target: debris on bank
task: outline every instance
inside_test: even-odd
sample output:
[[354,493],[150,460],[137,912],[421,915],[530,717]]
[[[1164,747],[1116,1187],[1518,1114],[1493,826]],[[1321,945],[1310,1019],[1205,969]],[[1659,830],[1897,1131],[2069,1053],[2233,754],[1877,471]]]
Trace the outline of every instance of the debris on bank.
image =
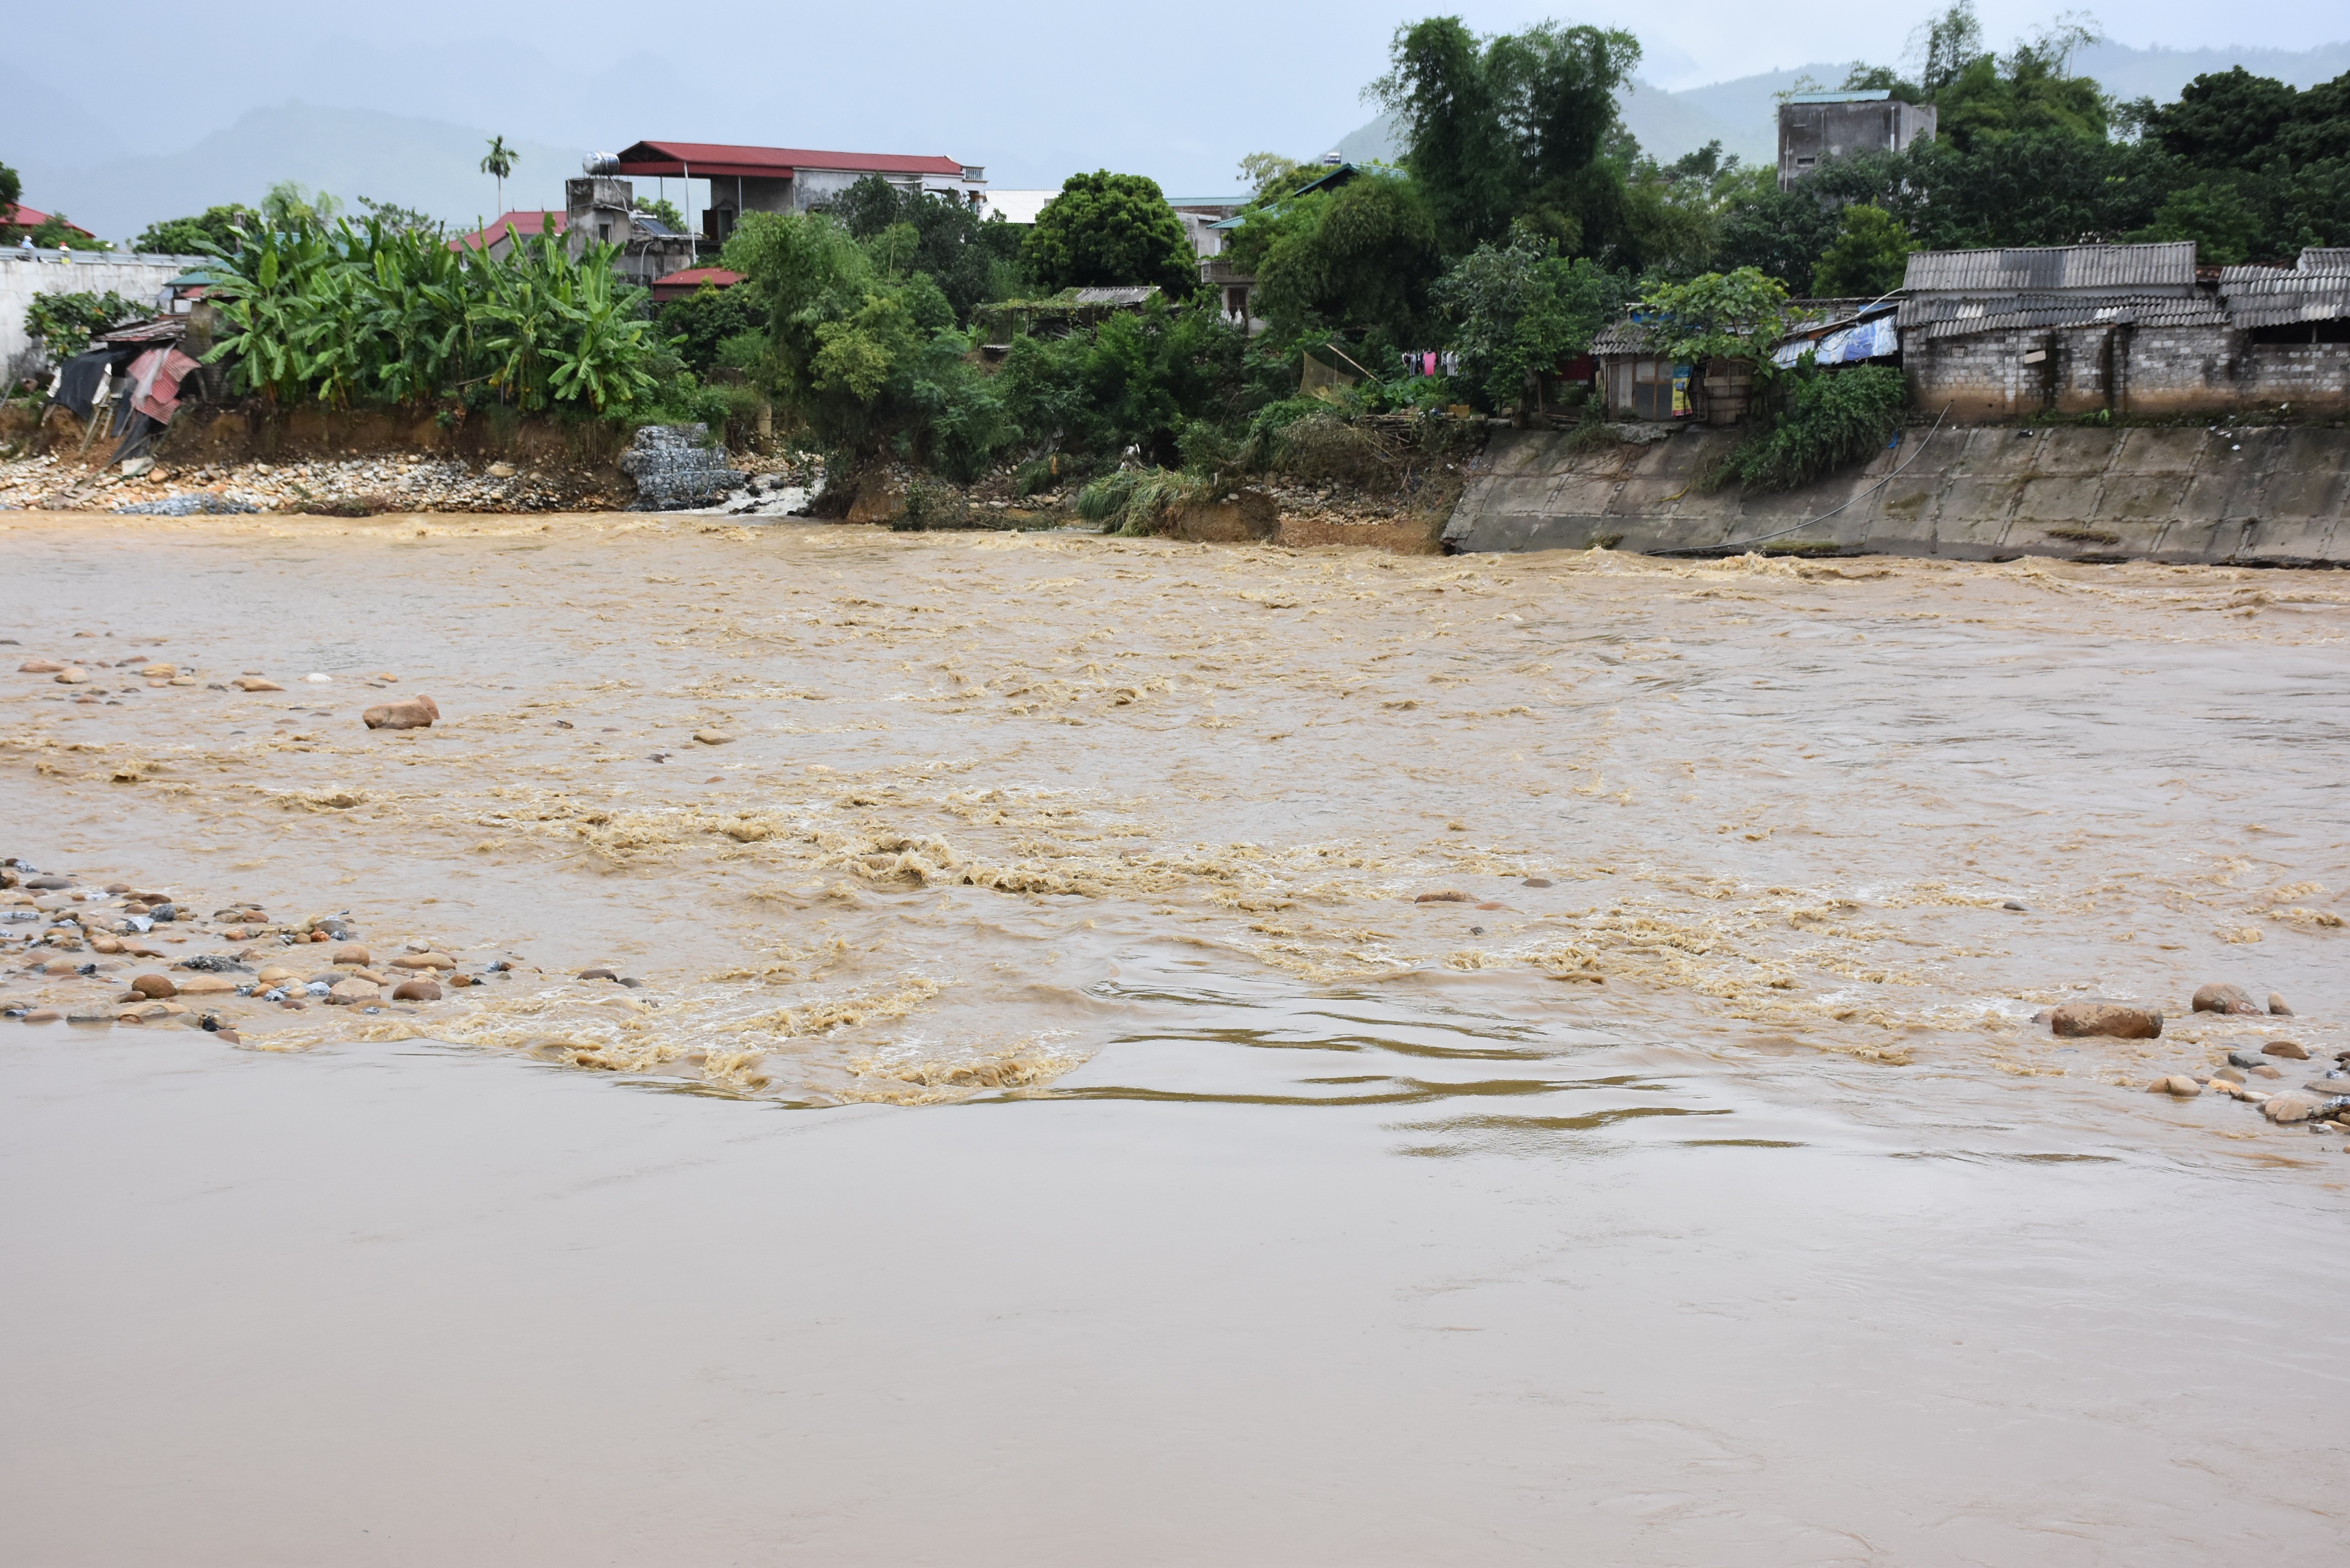
[[[639,503],[607,469],[463,460],[418,454],[178,466],[159,462],[132,475],[111,470],[93,474],[68,457],[50,454],[0,463],[0,510],[55,510],[152,515],[276,514],[359,517],[381,514],[570,512],[615,510]],[[804,489],[817,460],[811,454],[726,457],[716,454],[734,483],[717,502],[753,502],[789,485]],[[660,505],[660,510],[691,510],[706,503]]]

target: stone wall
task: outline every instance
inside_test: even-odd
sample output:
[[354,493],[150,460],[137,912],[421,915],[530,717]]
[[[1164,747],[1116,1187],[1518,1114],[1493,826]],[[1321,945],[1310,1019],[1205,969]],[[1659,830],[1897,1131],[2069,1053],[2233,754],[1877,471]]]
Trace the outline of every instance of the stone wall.
[[30,341],[26,331],[26,310],[34,296],[49,293],[113,293],[154,309],[161,286],[210,258],[124,253],[76,253],[72,263],[58,263],[54,251],[40,253],[37,260],[26,260],[16,251],[0,251],[0,372],[11,386],[20,378],[46,373],[49,368]]
[[1945,428],[1937,435],[1915,429],[1871,462],[1794,492],[1750,497],[1735,487],[1707,493],[1702,483],[1740,437],[1738,432],[1684,429],[1645,445],[1615,444],[1577,455],[1566,432],[1498,431],[1477,463],[1443,535],[1448,549],[1471,551],[1592,547],[1735,553],[1752,547],[1992,558],[2041,556],[2091,559],[2349,565],[2350,430],[2282,426],[2221,431],[2195,428]]
[[2288,401],[2309,410],[2350,410],[2350,344],[2262,344],[2244,331],[2220,326],[2147,328],[2122,327],[2001,332],[1928,339],[1913,332],[1905,340],[1904,361],[1912,406],[1964,423],[2109,410],[2141,418],[2216,415]]

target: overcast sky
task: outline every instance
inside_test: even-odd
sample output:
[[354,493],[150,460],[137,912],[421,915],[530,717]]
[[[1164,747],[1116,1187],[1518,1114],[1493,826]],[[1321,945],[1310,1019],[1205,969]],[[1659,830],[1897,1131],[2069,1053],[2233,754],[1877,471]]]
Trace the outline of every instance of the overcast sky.
[[[614,0],[411,0],[398,7],[321,7],[312,0],[113,1],[99,29],[70,9],[30,7],[9,23],[12,59],[49,63],[45,80],[134,82],[110,75],[104,39],[132,39],[202,60],[201,70],[168,69],[152,92],[110,100],[137,113],[107,119],[63,87],[39,109],[27,93],[0,127],[0,161],[35,140],[54,162],[60,140],[101,154],[177,151],[254,106],[295,100],[452,119],[534,142],[615,150],[642,137],[945,154],[985,166],[999,187],[1053,185],[1072,170],[1106,166],[1152,174],[1172,188],[1229,189],[1238,156],[1260,148],[1312,157],[1371,114],[1359,91],[1381,68],[1394,26],[1440,8],[1380,0],[1213,0],[1126,8],[1062,0],[1003,0],[986,7],[946,0],[869,0],[866,5],[751,5],[731,0],[672,6]],[[1870,0],[1688,0],[1670,7],[1617,0],[1590,9],[1473,1],[1454,7],[1481,31],[1511,30],[1547,16],[1627,26],[1644,37],[1648,78],[1674,88],[1818,60],[1894,59],[1929,6]],[[2110,36],[2128,45],[2306,47],[2350,35],[2343,0],[2275,0],[2249,11],[2178,0],[2138,0],[2100,16]],[[1995,44],[2047,21],[2054,11],[2009,0],[1982,0],[1981,10]],[[521,176],[555,182],[566,170],[525,168]]]

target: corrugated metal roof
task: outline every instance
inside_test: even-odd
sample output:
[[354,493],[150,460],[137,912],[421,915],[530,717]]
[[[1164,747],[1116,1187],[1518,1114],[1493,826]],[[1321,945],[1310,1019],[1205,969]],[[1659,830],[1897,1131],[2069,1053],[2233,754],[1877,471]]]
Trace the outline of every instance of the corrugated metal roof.
[[1933,296],[1905,301],[1898,321],[1904,336],[1932,339],[2012,330],[2042,330],[2124,325],[2155,327],[2230,325],[2229,314],[2214,301],[2197,296],[2165,294],[2123,295],[2084,298],[2077,296],[2017,294],[1987,299]]
[[2300,255],[2298,265],[2303,271],[2334,273],[2350,272],[2350,249],[2335,248],[2308,247]]
[[567,213],[561,211],[516,211],[508,212],[483,229],[452,237],[446,242],[449,249],[465,248],[484,249],[504,240],[510,227],[524,240],[537,237],[543,231],[559,234],[567,231]]
[[965,178],[968,167],[943,156],[887,155],[726,144],[641,140],[617,156],[623,175],[677,175],[689,169],[692,177],[789,178],[799,169],[865,172],[941,175]]
[[2195,244],[2190,241],[2155,244],[1993,249],[1917,253],[1909,256],[1903,287],[1914,296],[1920,292],[1989,294],[2098,289],[2125,290],[2169,289],[2190,294],[2195,283]]

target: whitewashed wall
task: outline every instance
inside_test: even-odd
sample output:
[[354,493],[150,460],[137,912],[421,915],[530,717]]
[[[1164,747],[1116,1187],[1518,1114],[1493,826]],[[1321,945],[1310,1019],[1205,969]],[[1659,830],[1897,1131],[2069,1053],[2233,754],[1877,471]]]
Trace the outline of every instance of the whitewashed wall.
[[26,310],[34,296],[47,293],[111,292],[154,308],[163,285],[213,258],[140,254],[76,253],[73,262],[60,264],[52,250],[28,261],[14,249],[0,253],[0,369],[12,386],[19,377],[46,373],[48,368],[28,338],[26,329]]

